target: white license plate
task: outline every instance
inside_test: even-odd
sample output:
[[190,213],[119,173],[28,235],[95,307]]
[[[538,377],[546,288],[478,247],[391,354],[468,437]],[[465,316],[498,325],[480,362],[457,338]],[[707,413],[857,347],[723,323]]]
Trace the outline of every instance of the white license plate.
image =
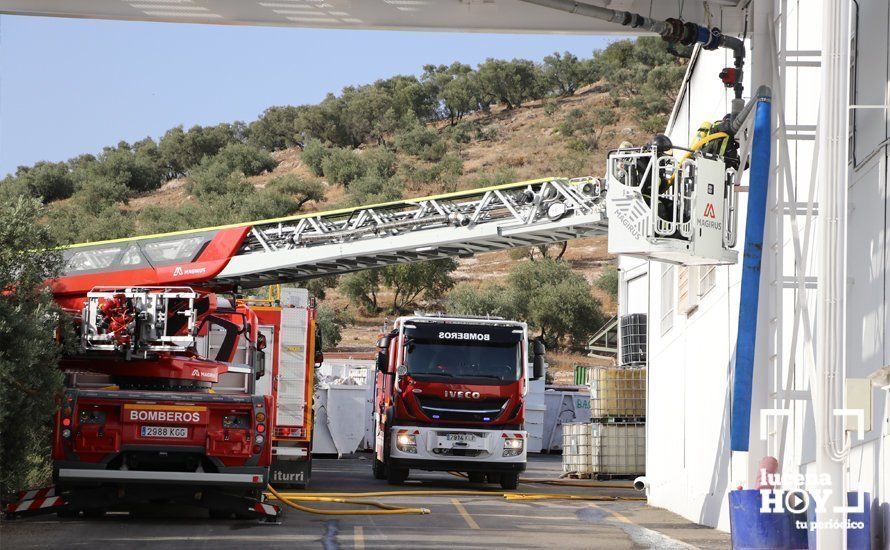
[[178,438],[183,439],[188,438],[188,428],[182,427],[150,426],[141,426],[141,437],[160,438]]
[[460,433],[451,433],[447,435],[446,440],[454,442],[461,442],[472,443],[476,442],[477,438],[476,434]]

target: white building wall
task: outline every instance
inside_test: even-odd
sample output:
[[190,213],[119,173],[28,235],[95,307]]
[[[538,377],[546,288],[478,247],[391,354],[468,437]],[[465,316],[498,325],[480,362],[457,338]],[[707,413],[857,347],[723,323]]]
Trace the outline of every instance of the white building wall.
[[[767,441],[759,441],[759,409],[777,407],[776,394],[784,387],[790,358],[794,355],[793,389],[805,397],[809,389],[803,331],[799,331],[797,351],[792,353],[796,267],[790,211],[797,212],[801,240],[811,176],[811,164],[819,101],[819,51],[821,47],[821,2],[814,0],[755,0],[752,10],[751,44],[746,69],[746,95],[764,81],[779,91],[769,60],[769,21],[774,21],[779,52],[788,62],[778,68],[784,82],[785,98],[773,97],[774,125],[776,129],[780,104],[788,133],[788,163],[781,160],[782,147],[773,147],[774,171],[768,203],[761,282],[750,453],[729,453],[730,377],[736,339],[741,265],[716,267],[712,286],[686,287],[685,298],[680,279],[688,281],[699,271],[692,267],[681,278],[682,267],[622,258],[622,277],[648,270],[649,355],[647,473],[650,483],[649,503],[678,513],[691,520],[728,531],[728,491],[738,486],[752,487],[757,464],[763,455],[779,455],[781,436],[772,420],[767,424]],[[890,285],[885,237],[888,230],[887,140],[890,135],[886,110],[857,111],[852,155],[859,166],[851,170],[849,193],[847,336],[847,377],[863,378],[888,362],[886,300]],[[691,70],[667,133],[677,145],[689,144],[701,120],[717,120],[730,110],[731,92],[724,90],[715,76],[732,62],[728,53],[702,51]],[[890,12],[886,0],[860,0],[857,92],[851,103],[888,105]],[[848,487],[864,487],[878,503],[887,501],[890,448],[887,439],[886,392],[873,389],[872,429],[863,442],[855,441],[848,463]],[[815,458],[815,431],[811,403],[806,399],[794,402],[794,412],[788,424],[783,471],[790,474],[812,471]],[[813,220],[807,262],[807,297],[811,327],[815,327],[815,273],[819,246]],[[742,194],[738,249],[743,248],[746,193]],[[890,507],[884,505],[885,525],[890,523]],[[758,20],[757,10],[767,8]]]
[[[729,485],[728,420],[728,383],[729,363],[734,345],[740,277],[739,266],[715,268],[715,284],[702,295],[694,288],[683,304],[680,298],[680,267],[651,261],[649,268],[650,311],[649,344],[649,390],[647,475],[650,480],[650,503],[676,512],[694,521],[710,525],[727,525],[725,494]],[[702,121],[720,119],[730,108],[731,92],[725,91],[716,78],[722,68],[732,64],[732,59],[724,50],[703,51],[695,58],[688,85],[678,100],[678,107],[667,133],[677,145],[688,145]],[[700,269],[688,268],[686,279],[698,279]],[[744,195],[740,213],[744,220]],[[697,307],[689,304],[697,300]]]

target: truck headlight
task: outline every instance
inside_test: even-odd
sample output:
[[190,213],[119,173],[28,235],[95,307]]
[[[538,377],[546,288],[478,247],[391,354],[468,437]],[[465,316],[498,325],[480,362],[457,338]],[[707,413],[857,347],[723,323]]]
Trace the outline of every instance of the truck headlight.
[[504,441],[504,445],[503,456],[506,457],[518,456],[523,452],[524,446],[524,440],[519,438],[506,438]]
[[416,435],[410,433],[406,430],[400,430],[397,434],[396,443],[397,449],[403,452],[417,454],[416,439]]

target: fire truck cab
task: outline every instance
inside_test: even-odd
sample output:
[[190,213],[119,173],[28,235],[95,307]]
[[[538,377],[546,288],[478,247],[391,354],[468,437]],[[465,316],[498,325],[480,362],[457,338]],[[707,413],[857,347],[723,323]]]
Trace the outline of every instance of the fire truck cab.
[[505,489],[515,489],[520,474],[526,468],[527,436],[524,426],[525,400],[530,378],[543,376],[543,345],[536,341],[533,347],[533,373],[528,370],[529,343],[527,326],[523,323],[496,318],[454,317],[416,315],[397,318],[393,330],[378,340],[375,410],[376,441],[373,468],[374,477],[399,485],[408,477],[410,469],[466,472],[472,482],[499,482]]

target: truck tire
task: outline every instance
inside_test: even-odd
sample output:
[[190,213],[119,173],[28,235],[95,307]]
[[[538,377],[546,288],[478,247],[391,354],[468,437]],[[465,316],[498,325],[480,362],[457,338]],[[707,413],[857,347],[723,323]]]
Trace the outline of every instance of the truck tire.
[[519,479],[519,473],[512,472],[510,473],[502,473],[500,476],[500,484],[503,490],[514,490],[517,488]]
[[486,477],[485,473],[481,472],[468,472],[468,478],[470,483],[481,484],[486,482]]
[[372,460],[372,469],[373,477],[378,480],[382,480],[387,479],[386,471],[384,463],[380,461],[374,456]]
[[402,485],[409,475],[409,470],[406,468],[398,468],[391,465],[386,465],[386,478],[389,485]]

